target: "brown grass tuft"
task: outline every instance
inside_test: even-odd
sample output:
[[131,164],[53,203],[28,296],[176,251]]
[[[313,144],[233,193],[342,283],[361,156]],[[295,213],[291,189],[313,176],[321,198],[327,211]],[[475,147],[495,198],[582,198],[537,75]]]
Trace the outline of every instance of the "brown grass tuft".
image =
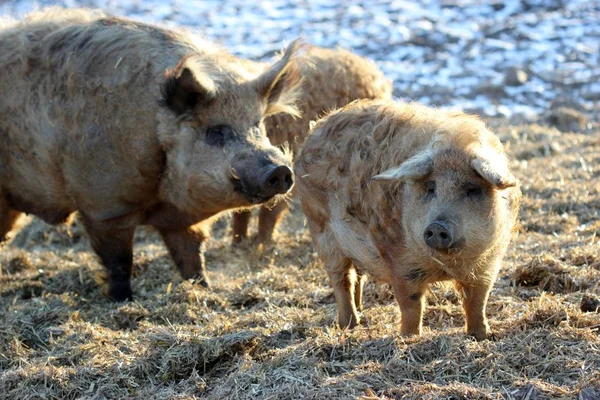
[[555,259],[551,256],[535,257],[531,262],[516,269],[514,278],[517,285],[528,287],[535,287],[541,290],[553,293],[566,293],[580,290],[589,283],[576,280],[571,274],[568,268],[561,262]]
[[[600,143],[594,134],[561,133],[556,129],[538,125],[510,126],[501,121],[488,121],[507,145],[525,194],[521,216],[522,229],[516,235],[489,300],[488,315],[496,340],[477,342],[464,335],[464,319],[460,300],[450,285],[433,287],[424,317],[425,331],[421,338],[398,337],[400,313],[389,288],[369,281],[365,287],[363,325],[348,333],[335,327],[336,305],[325,272],[321,269],[297,204],[276,235],[276,244],[256,253],[248,246],[231,250],[227,223],[218,222],[206,256],[213,289],[208,291],[192,282],[182,282],[156,232],[139,228],[135,238],[134,302],[116,304],[105,300],[94,278],[101,269],[77,220],[69,227],[54,228],[30,217],[20,220],[21,227],[0,250],[0,399],[64,398],[205,399],[530,399],[600,399],[600,315],[593,304],[600,296]],[[538,151],[556,144],[561,151]]]
[[2,273],[7,274],[16,274],[28,270],[33,270],[35,267],[31,263],[28,258],[26,254],[20,254],[11,259],[7,264],[2,266]]

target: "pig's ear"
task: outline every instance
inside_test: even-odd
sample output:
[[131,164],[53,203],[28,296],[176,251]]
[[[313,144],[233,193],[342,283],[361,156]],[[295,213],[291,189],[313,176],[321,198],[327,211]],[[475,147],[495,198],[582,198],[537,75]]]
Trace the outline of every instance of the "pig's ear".
[[170,109],[178,115],[186,113],[199,106],[210,104],[216,98],[216,88],[215,84],[209,76],[201,71],[199,67],[194,63],[192,59],[185,57],[174,68],[166,71],[165,76],[165,80],[162,87],[162,98],[161,103]]
[[282,113],[289,114],[295,116],[300,116],[300,113],[295,103],[301,92],[301,77],[295,57],[299,49],[303,46],[301,40],[295,40],[286,49],[282,57],[255,80],[254,85],[259,94],[267,103],[266,116]]
[[433,157],[431,151],[426,150],[416,155],[402,163],[400,166],[392,168],[372,177],[372,180],[379,181],[401,181],[418,180],[423,178],[431,173],[433,166]]
[[476,155],[471,161],[471,165],[476,172],[496,189],[504,189],[516,186],[517,184],[517,180],[509,171],[504,162],[494,162]]

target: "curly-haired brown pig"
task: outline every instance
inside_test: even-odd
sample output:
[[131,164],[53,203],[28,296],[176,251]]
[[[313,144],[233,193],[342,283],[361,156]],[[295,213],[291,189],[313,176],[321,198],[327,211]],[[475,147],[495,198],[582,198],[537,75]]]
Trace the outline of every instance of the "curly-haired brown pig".
[[510,172],[507,159],[500,141],[475,117],[458,112],[437,111],[420,105],[378,101],[358,101],[328,115],[315,125],[295,163],[296,186],[317,251],[329,275],[339,309],[340,327],[352,327],[359,323],[364,273],[392,286],[402,314],[401,332],[406,335],[421,333],[424,293],[431,282],[453,280],[463,298],[468,333],[479,339],[488,338],[490,331],[485,313],[486,303],[516,222],[521,193],[517,181]]
[[202,249],[205,233],[201,223],[224,210],[259,204],[289,191],[293,183],[290,156],[270,144],[264,129],[264,117],[279,112],[298,113],[293,106],[299,76],[291,63],[298,43],[291,44],[281,59],[258,75],[251,74],[237,62],[219,56],[220,51],[210,44],[187,35],[132,21],[83,10],[55,10],[31,16],[24,21],[0,31],[0,207],[0,238],[9,232],[20,213],[31,213],[52,224],[63,222],[73,211],[80,213],[94,249],[108,271],[108,294],[116,300],[131,298],[132,243],[135,227],[141,224],[153,225],[161,234],[183,278],[197,278],[201,285],[207,286]]
[[[279,146],[289,145],[294,154],[298,152],[309,130],[309,123],[327,112],[347,104],[355,99],[392,99],[392,85],[373,62],[342,49],[333,50],[312,46],[296,58],[303,80],[301,85],[302,90],[299,96],[298,105],[301,111],[301,118],[283,114],[270,117],[265,122],[267,134],[272,144]],[[258,243],[267,243],[271,241],[275,229],[288,207],[287,202],[281,201],[274,205],[262,206],[259,213],[258,233],[257,238]],[[233,243],[238,243],[247,237],[250,210],[233,214]],[[249,70],[260,71],[262,64],[244,60],[244,64]]]

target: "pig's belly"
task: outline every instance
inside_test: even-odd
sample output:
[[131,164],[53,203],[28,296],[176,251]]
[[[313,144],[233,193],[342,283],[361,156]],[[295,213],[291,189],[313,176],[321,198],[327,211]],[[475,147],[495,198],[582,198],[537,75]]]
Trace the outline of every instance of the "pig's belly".
[[346,214],[346,205],[337,197],[335,193],[331,193],[329,199],[328,204],[331,215],[330,218],[329,227],[333,234],[337,242],[338,246],[346,257],[354,261],[359,270],[370,275],[377,281],[381,283],[391,283],[391,269],[382,258],[368,229],[359,221]]
[[373,277],[378,283],[391,283],[391,270],[382,258],[370,234],[364,229],[356,226],[361,223],[353,221],[349,222],[337,219],[332,219],[329,225],[340,248],[345,257],[352,259],[358,268],[362,273],[366,273]]
[[76,208],[66,200],[61,201],[55,197],[48,195],[48,192],[19,190],[9,191],[5,195],[8,201],[9,207],[21,212],[34,215],[49,224],[59,224],[66,221],[70,214],[74,212]]

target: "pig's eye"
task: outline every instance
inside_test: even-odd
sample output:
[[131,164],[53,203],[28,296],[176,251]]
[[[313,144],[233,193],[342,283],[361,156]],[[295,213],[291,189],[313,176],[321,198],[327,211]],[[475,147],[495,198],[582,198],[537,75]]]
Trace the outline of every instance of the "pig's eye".
[[206,134],[206,140],[207,144],[220,147],[224,146],[225,142],[232,134],[232,129],[227,125],[219,125],[208,128]]
[[426,190],[425,201],[429,201],[435,197],[436,193],[436,186],[434,181],[428,181],[425,186]]
[[471,200],[475,201],[480,200],[483,196],[483,191],[481,187],[472,187],[467,189],[467,195]]

